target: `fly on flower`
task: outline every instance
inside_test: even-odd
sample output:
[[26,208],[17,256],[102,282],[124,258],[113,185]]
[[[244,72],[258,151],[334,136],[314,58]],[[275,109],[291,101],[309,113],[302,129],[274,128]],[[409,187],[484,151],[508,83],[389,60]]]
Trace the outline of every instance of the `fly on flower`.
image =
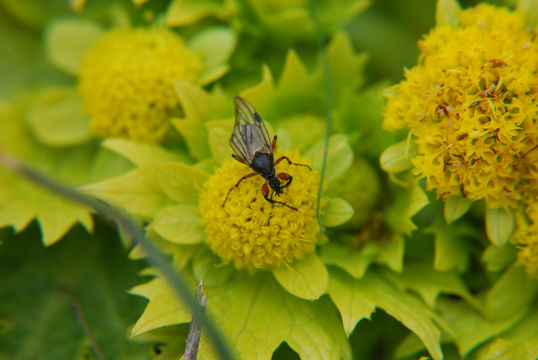
[[283,192],[283,189],[289,186],[293,179],[291,175],[283,172],[277,174],[275,168],[282,160],[286,160],[290,165],[303,166],[311,170],[310,166],[303,164],[294,163],[285,155],[274,161],[274,152],[276,145],[277,136],[275,135],[271,143],[268,132],[264,123],[254,108],[248,101],[236,95],[235,100],[236,115],[233,132],[229,143],[235,154],[232,155],[234,159],[250,167],[254,172],[243,176],[228,192],[224,201],[223,206],[225,205],[229,195],[244,180],[257,175],[262,176],[266,181],[262,187],[262,193],[265,199],[272,204],[277,203],[288,207],[296,211],[297,209],[283,202],[273,199],[274,194],[279,195]]

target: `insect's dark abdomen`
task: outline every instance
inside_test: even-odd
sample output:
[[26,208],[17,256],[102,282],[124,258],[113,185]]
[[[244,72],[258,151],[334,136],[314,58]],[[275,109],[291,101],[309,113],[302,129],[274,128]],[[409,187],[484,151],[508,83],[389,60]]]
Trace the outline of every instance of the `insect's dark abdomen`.
[[261,152],[256,152],[250,166],[255,172],[259,174],[265,179],[267,179],[275,176],[274,159],[272,154],[265,153]]

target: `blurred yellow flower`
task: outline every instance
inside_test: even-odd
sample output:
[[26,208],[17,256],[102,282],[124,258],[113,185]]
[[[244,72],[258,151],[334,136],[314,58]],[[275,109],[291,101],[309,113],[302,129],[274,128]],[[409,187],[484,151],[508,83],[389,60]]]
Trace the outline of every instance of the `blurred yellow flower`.
[[532,32],[518,15],[505,9],[487,5],[482,5],[461,12],[459,27],[438,26],[419,43],[421,53],[418,65],[405,73],[405,80],[387,91],[388,98],[384,126],[388,130],[410,128],[418,148],[418,155],[412,159],[415,174],[425,178],[428,190],[435,190],[439,197],[444,198],[449,195],[461,195],[471,200],[485,199],[488,207],[513,206],[520,200],[532,173],[537,173],[532,166],[533,151],[538,143],[538,110],[538,44]]
[[187,48],[182,39],[169,30],[153,28],[138,28],[140,29],[115,30],[104,35],[87,53],[80,68],[79,89],[84,102],[85,109],[91,117],[91,128],[95,135],[102,137],[120,136],[136,140],[160,141],[169,127],[169,119],[180,114],[179,102],[175,93],[173,84],[176,79],[195,81],[203,69],[202,57]]
[[[258,269],[274,269],[286,264],[291,264],[294,260],[303,258],[308,254],[314,252],[316,236],[319,230],[315,217],[317,193],[319,182],[319,173],[300,166],[289,165],[285,160],[276,165],[277,172],[284,172],[293,176],[293,181],[276,200],[281,201],[297,209],[297,211],[280,204],[272,204],[264,199],[261,189],[265,181],[260,175],[242,181],[240,185],[231,191],[225,205],[223,205],[227,193],[238,181],[243,176],[253,171],[243,164],[230,160],[224,163],[206,183],[201,194],[199,210],[201,215],[201,222],[206,232],[206,239],[211,249],[221,257],[225,263],[233,262],[237,269],[247,268],[251,271]],[[296,152],[276,152],[275,157],[287,156],[294,162],[311,165],[307,159],[302,157]]]

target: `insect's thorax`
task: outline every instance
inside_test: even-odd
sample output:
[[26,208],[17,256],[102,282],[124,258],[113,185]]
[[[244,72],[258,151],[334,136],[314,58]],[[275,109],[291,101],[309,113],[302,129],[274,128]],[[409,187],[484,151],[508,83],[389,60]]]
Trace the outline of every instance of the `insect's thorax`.
[[268,179],[275,176],[274,159],[273,154],[261,152],[259,151],[255,153],[255,154],[251,164],[250,165],[253,170],[257,173],[261,175],[264,179]]

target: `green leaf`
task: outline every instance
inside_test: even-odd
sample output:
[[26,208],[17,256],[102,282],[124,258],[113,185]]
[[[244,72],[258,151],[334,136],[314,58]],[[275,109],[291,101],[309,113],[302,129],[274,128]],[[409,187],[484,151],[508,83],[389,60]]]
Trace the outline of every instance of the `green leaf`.
[[395,173],[407,170],[413,166],[409,160],[408,145],[408,141],[403,141],[389,147],[381,154],[380,159],[380,164],[381,168],[387,172],[391,173]]
[[45,48],[48,56],[52,63],[69,73],[76,75],[81,65],[83,57],[86,53],[95,43],[102,34],[104,32],[97,23],[90,21],[78,18],[76,19],[62,19],[53,21],[47,28],[45,34]]
[[90,119],[83,111],[82,101],[75,88],[56,88],[43,91],[38,95],[29,110],[27,121],[28,125],[38,140],[47,145],[56,146],[63,146],[76,145],[87,141],[91,139],[90,126],[89,127]]
[[2,242],[0,254],[0,302],[2,306],[2,335],[0,339],[0,357],[6,359],[38,359],[47,360],[92,358],[90,342],[80,322],[83,321],[99,348],[103,358],[112,359],[147,359],[152,347],[149,343],[135,343],[126,338],[125,334],[144,308],[144,300],[127,295],[126,290],[142,280],[136,275],[142,264],[126,259],[125,250],[119,242],[114,227],[101,223],[97,227],[96,234],[91,236],[80,227],[76,227],[66,235],[65,239],[52,247],[43,247],[39,239],[39,231],[35,223],[20,235],[5,237],[0,235]]
[[528,309],[519,309],[517,313],[508,318],[497,321],[488,319],[479,313],[475,308],[464,302],[443,298],[438,299],[438,307],[444,319],[448,322],[451,329],[453,340],[458,348],[460,355],[464,357],[475,348],[483,342],[496,337],[514,326],[527,313]]
[[538,284],[525,273],[524,267],[516,265],[507,269],[487,294],[485,305],[486,313],[491,319],[504,319],[513,315],[522,309],[529,307],[534,303],[538,288]]
[[391,229],[397,233],[403,233],[409,235],[417,228],[411,219],[414,215],[429,203],[427,196],[422,188],[417,184],[413,184],[411,188],[398,188],[394,202],[387,208],[386,219]]
[[[325,171],[325,177],[328,182],[332,181],[344,174],[351,165],[353,160],[353,152],[350,146],[347,135],[337,134],[330,137],[329,142],[327,158],[327,165]],[[313,158],[313,168],[320,170],[322,165],[325,140],[320,140],[307,152],[306,156]]]
[[351,205],[346,201],[340,198],[330,198],[323,208],[322,211],[322,222],[325,227],[335,227],[340,225],[348,221],[354,215],[354,211]]
[[403,236],[398,236],[379,244],[374,244],[370,245],[379,253],[376,259],[376,263],[383,264],[387,266],[391,269],[397,272],[401,272],[403,268],[404,255],[405,251],[405,241]]
[[273,274],[280,285],[291,294],[303,299],[309,300],[313,300],[317,299],[324,294],[327,289],[329,279],[327,269],[319,257],[315,254],[309,254],[305,259],[295,261],[288,267],[284,266],[277,269],[273,270]]
[[209,288],[221,285],[230,279],[236,270],[233,265],[224,265],[220,257],[210,251],[207,247],[202,247],[198,252],[193,260],[192,269],[194,278],[199,282],[202,281],[204,287]]
[[[233,345],[238,359],[269,359],[278,346],[284,341],[296,351],[301,358],[314,360],[319,359],[336,360],[351,359],[351,353],[347,339],[334,305],[325,296],[316,301],[302,300],[288,293],[267,272],[250,275],[244,272],[235,272],[235,276],[227,282],[218,286],[205,288],[208,293],[207,304],[208,313],[216,322],[229,343]],[[153,306],[153,296],[147,292],[143,295],[151,299],[148,305],[152,309],[151,316],[152,326],[144,315],[139,321],[144,320],[144,332],[156,327],[190,321],[184,311],[186,307],[179,302],[171,291],[166,290],[166,283],[152,288],[157,301]],[[203,332],[198,356],[198,360],[215,359],[215,355]],[[137,323],[134,328],[137,334],[141,333],[142,326]],[[176,354],[178,359],[181,354]]]
[[180,162],[168,162],[157,165],[156,172],[159,183],[163,191],[167,196],[176,201],[182,203],[197,204],[200,190],[203,188],[203,185],[209,176],[206,172]]
[[455,270],[459,272],[465,271],[468,267],[470,254],[467,241],[468,234],[466,234],[467,227],[454,224],[449,226],[442,221],[438,221],[430,228],[426,230],[426,233],[434,234],[434,242],[435,246],[434,259],[434,269],[438,271],[450,271]]
[[374,271],[370,271],[360,279],[354,279],[338,270],[330,270],[330,277],[329,294],[339,309],[347,332],[351,331],[355,323],[364,317],[369,317],[373,308],[380,308],[401,322],[421,339],[434,359],[439,360],[443,358],[440,343],[441,332],[432,320],[441,320],[432,311],[415,297],[395,287]]
[[447,223],[449,224],[457,220],[467,212],[472,204],[472,201],[460,196],[451,196],[447,198],[444,204],[444,216]]
[[192,51],[200,53],[202,57],[205,67],[211,67],[226,62],[230,57],[235,48],[237,40],[236,35],[230,28],[222,26],[216,26],[212,27],[207,27],[189,39],[188,46]]
[[334,242],[329,242],[327,245],[321,248],[320,256],[325,264],[336,266],[346,271],[347,273],[355,278],[361,278],[365,273],[371,263],[373,263],[377,255],[375,252],[364,249],[360,251],[354,251],[349,248]]
[[457,0],[437,0],[435,16],[436,24],[437,26],[448,25],[454,27],[458,26],[460,22],[460,13],[462,10]]
[[173,0],[168,7],[166,14],[166,22],[170,27],[191,25],[207,17],[214,16],[220,17],[222,18],[231,15],[236,9],[233,3],[217,1],[213,0],[204,1],[194,0]]
[[460,296],[478,309],[482,308],[479,302],[473,298],[462,280],[456,272],[439,272],[432,269],[429,265],[413,263],[408,263],[402,273],[396,273],[388,271],[382,273],[396,283],[400,284],[403,288],[412,290],[419,294],[427,305],[434,309],[438,297],[442,293]]
[[188,245],[202,242],[204,238],[204,232],[200,224],[200,218],[197,212],[197,206],[185,204],[163,207],[155,216],[154,220],[150,225],[151,229],[168,241],[178,244]]
[[496,209],[487,209],[486,214],[486,229],[489,240],[495,245],[499,246],[505,244],[510,238],[513,232],[515,226],[515,222],[514,215],[511,211],[507,211],[501,208]]
[[308,81],[309,74],[307,69],[297,54],[294,50],[289,50],[286,55],[284,66],[278,84],[279,88],[283,88],[294,87],[299,83]]
[[170,152],[160,146],[152,144],[135,142],[127,139],[115,138],[106,138],[101,144],[103,147],[121,155],[126,158],[138,167],[150,167],[163,162],[176,161],[187,161],[187,156],[180,154]]
[[[131,330],[131,336],[135,337],[148,331],[165,326],[190,322],[192,318],[192,315],[186,306],[181,306],[175,301],[176,297],[175,293],[162,278],[158,277],[148,282],[130,289],[130,293],[147,298],[149,301],[145,309]],[[191,281],[192,288],[195,289],[196,285]]]
[[96,183],[84,186],[80,189],[89,194],[102,199],[116,206],[126,209],[129,213],[150,218],[154,216],[165,204],[166,198],[161,189],[158,183],[153,169],[148,167],[135,169],[123,175]]
[[212,66],[204,68],[198,77],[196,81],[197,85],[203,86],[207,85],[219,79],[225,75],[230,69],[230,65],[225,63],[220,63]]
[[515,261],[517,257],[517,250],[512,243],[506,243],[505,244],[498,246],[492,244],[487,247],[482,256],[482,260],[485,264],[488,271],[497,271],[502,270]]

